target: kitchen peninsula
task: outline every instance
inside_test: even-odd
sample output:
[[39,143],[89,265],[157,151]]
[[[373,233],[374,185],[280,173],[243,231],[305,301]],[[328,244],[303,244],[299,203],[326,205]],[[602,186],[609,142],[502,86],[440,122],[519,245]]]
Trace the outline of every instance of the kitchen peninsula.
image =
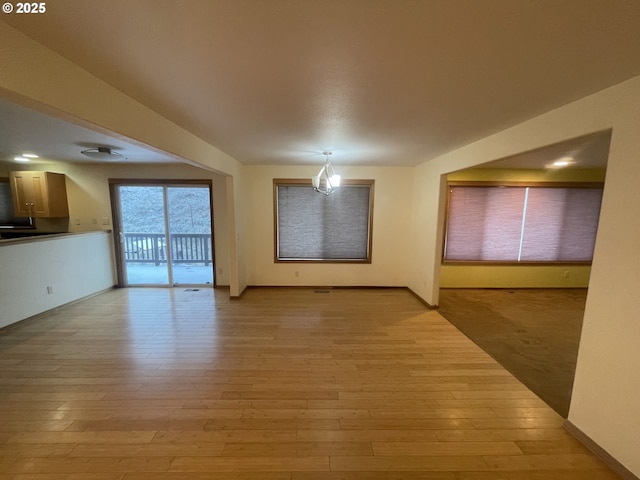
[[49,310],[100,292],[113,287],[116,282],[113,257],[113,244],[111,231],[92,231],[76,233],[61,233],[0,240],[0,328]]

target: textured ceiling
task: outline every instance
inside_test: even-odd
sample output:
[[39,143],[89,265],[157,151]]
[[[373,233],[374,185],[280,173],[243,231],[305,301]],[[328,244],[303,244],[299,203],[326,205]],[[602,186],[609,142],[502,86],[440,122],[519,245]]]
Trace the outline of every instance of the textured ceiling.
[[59,0],[48,2],[46,15],[3,15],[1,19],[245,164],[302,164],[322,161],[322,150],[332,150],[335,163],[358,165],[414,165],[632,77],[640,74],[640,1],[634,0],[143,0]]
[[47,163],[53,161],[92,163],[98,162],[82,154],[82,150],[98,147],[106,147],[126,157],[117,161],[132,163],[180,163],[181,160],[150,148],[104,132],[98,132],[9,102],[0,98],[0,160],[11,161],[17,156],[25,154],[37,154],[41,157],[36,163]]

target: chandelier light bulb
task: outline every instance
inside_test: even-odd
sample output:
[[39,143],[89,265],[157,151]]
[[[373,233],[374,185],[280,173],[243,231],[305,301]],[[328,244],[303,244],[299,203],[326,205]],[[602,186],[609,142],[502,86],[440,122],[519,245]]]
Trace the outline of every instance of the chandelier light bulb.
[[[321,153],[326,157],[325,163],[320,170],[317,175],[311,178],[313,189],[317,192],[328,196],[336,188],[340,186],[341,180],[341,176],[335,173],[334,169],[329,161],[329,156],[333,153],[331,152],[325,151]],[[321,180],[324,180],[324,187],[321,187]]]

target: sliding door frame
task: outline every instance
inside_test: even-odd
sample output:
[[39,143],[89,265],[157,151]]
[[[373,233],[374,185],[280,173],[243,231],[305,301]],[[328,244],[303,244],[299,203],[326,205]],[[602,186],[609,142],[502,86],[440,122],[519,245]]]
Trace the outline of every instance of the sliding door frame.
[[[117,287],[128,287],[124,266],[124,253],[121,240],[122,230],[122,218],[120,208],[120,201],[118,188],[121,186],[155,186],[159,187],[184,186],[190,186],[195,185],[208,187],[209,193],[209,208],[211,231],[211,267],[213,271],[213,288],[217,287],[216,273],[215,244],[215,233],[213,213],[213,180],[201,179],[134,179],[108,178],[112,216],[114,251],[115,257],[117,280]],[[165,222],[167,222],[168,211],[165,207]],[[166,287],[174,287],[171,277],[170,282]],[[171,258],[170,252],[167,252],[169,262]],[[170,225],[166,224],[164,228],[168,229]]]

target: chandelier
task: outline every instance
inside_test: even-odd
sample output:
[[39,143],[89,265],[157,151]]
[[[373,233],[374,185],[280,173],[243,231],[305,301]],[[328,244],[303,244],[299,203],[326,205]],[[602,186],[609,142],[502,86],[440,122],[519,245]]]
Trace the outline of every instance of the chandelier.
[[336,174],[329,160],[329,156],[333,153],[329,151],[325,151],[321,153],[326,156],[325,162],[318,174],[311,179],[312,181],[313,188],[316,192],[328,195],[336,188],[340,186],[341,176]]

